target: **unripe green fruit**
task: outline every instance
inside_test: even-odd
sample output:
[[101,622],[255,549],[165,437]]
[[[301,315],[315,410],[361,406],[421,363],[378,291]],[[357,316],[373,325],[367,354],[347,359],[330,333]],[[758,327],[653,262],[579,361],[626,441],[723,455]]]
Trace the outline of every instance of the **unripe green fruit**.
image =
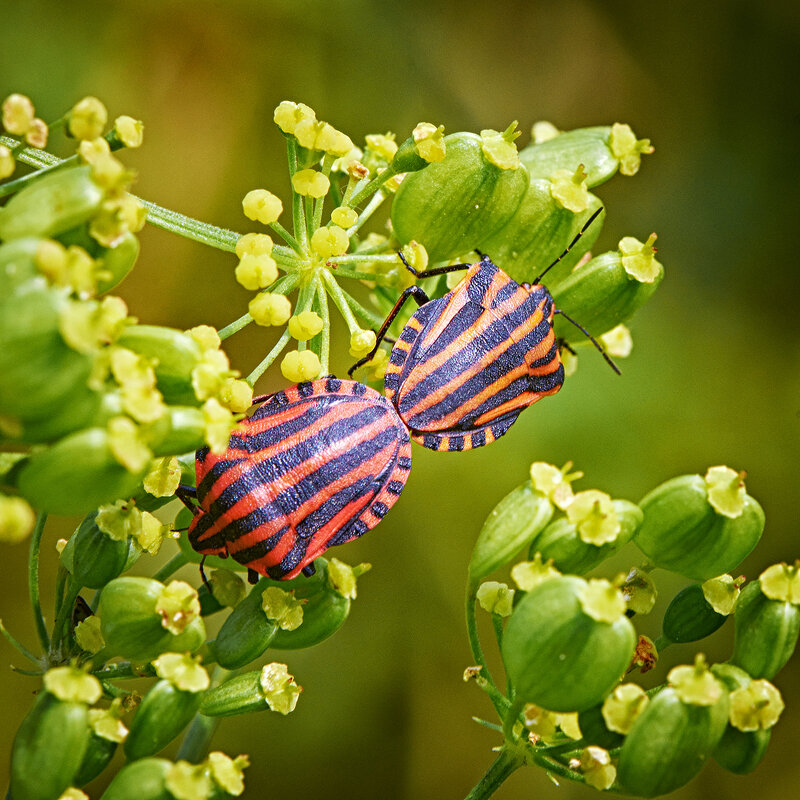
[[432,262],[444,261],[477,248],[483,249],[485,241],[512,218],[528,187],[528,175],[524,168],[502,169],[489,162],[483,153],[481,137],[470,133],[457,133],[445,136],[446,156],[442,161],[430,164],[425,169],[407,175],[398,189],[392,204],[391,217],[396,236],[403,243],[414,240],[423,244]]
[[[531,282],[561,255],[590,217],[602,204],[598,197],[590,194],[587,209],[577,214],[558,204],[551,194],[550,180],[532,179],[513,217],[501,228],[484,241],[480,248],[499,266],[517,282]],[[605,212],[600,215],[586,230],[567,256],[549,271],[542,281],[550,288],[564,276],[568,275],[580,259],[592,246],[601,231]],[[565,309],[572,315],[572,308],[564,304]]]
[[201,409],[193,406],[180,406],[172,405],[167,407],[166,413],[148,428],[148,442],[155,457],[167,456],[193,452],[205,445],[205,418]]
[[623,744],[618,765],[617,780],[629,792],[637,796],[652,797],[666,794],[686,784],[699,773],[722,736],[727,724],[728,705],[727,694],[723,694],[719,701],[709,706],[692,705],[682,702],[673,688],[665,688],[653,697],[635,721]]
[[518,700],[535,704],[553,711],[565,712],[586,710],[600,702],[622,677],[632,658],[637,639],[633,626],[624,614],[611,623],[597,621],[583,611],[579,598],[587,583],[574,576],[562,576],[545,581],[524,596],[514,610],[506,626],[502,647],[504,664]]
[[129,727],[129,733],[124,743],[125,756],[131,761],[154,755],[166,747],[190,722],[200,705],[201,693],[182,691],[167,680],[162,679],[152,686],[143,699]]
[[613,505],[620,523],[620,530],[615,541],[600,545],[596,545],[582,541],[576,524],[572,523],[565,517],[560,518],[548,525],[531,543],[529,552],[531,558],[539,551],[543,561],[553,559],[553,565],[561,572],[583,575],[593,569],[616,552],[630,540],[643,519],[642,511],[634,504],[624,500],[614,500]]
[[110,581],[120,575],[128,563],[131,556],[131,550],[138,549],[133,539],[115,540],[99,529],[95,521],[97,515],[94,511],[86,517],[76,531],[70,538],[60,556],[61,562],[71,573],[75,582],[80,586],[96,589],[102,588]]
[[35,262],[35,256],[39,246],[44,239],[37,237],[27,237],[0,245],[0,298],[5,299],[11,297],[12,292],[32,279],[41,276]]
[[90,177],[91,168],[86,166],[57,170],[35,181],[12,197],[0,212],[0,240],[10,240],[30,236],[50,237],[68,230],[88,220],[97,212],[104,197],[104,192]]
[[92,733],[89,738],[89,742],[80,768],[73,781],[74,786],[81,787],[93,780],[106,768],[112,759],[117,749],[117,742],[109,740]]
[[200,706],[200,713],[206,716],[229,716],[260,711],[265,711],[270,709],[265,697],[261,682],[261,670],[245,672],[230,679],[221,685],[207,690],[203,695]]
[[770,742],[772,730],[742,731],[728,724],[720,741],[712,754],[715,761],[727,771],[740,775],[749,774],[756,768],[763,758]]
[[665,612],[663,623],[663,635],[672,642],[679,643],[685,643],[700,640],[712,634],[724,624],[727,617],[716,612],[705,598],[701,584],[694,584],[684,588],[673,598]]
[[87,707],[82,703],[62,701],[44,690],[39,696],[18,730],[12,748],[11,759],[10,796],[15,800],[53,800],[72,784],[81,765],[89,742],[90,732]]
[[20,494],[41,511],[58,514],[84,514],[116,499],[130,497],[135,491],[144,473],[131,473],[116,461],[109,446],[107,430],[100,428],[90,428],[71,434],[47,449],[34,453],[19,470],[16,480]]
[[800,608],[793,603],[770,599],[763,594],[759,581],[752,581],[741,591],[734,613],[735,641],[731,662],[745,670],[752,678],[765,678],[769,680],[785,665],[795,650],[800,632]]
[[125,765],[116,775],[102,796],[100,800],[174,800],[173,796],[167,789],[165,784],[167,775],[172,766],[171,762],[164,759],[154,758],[145,758]]
[[195,405],[199,402],[192,387],[192,371],[200,362],[202,351],[199,344],[188,335],[176,329],[166,327],[146,325],[133,325],[125,328],[117,341],[119,345],[140,354],[156,360],[154,368],[157,380],[157,387],[164,397],[165,402],[171,405]]
[[101,631],[106,644],[102,654],[106,657],[120,656],[138,663],[149,661],[164,652],[193,652],[201,646],[205,639],[205,627],[201,618],[193,619],[180,634],[174,635],[163,627],[161,617],[155,607],[164,585],[151,578],[122,576],[109,582],[102,592],[97,611],[101,621]]
[[756,545],[764,529],[764,513],[759,504],[746,494],[742,514],[734,519],[718,513],[709,502],[705,480],[699,475],[685,475],[667,481],[645,496],[639,504],[646,517],[634,537],[637,545],[656,566],[673,571],[693,580],[702,581],[734,570]]
[[500,501],[490,513],[483,525],[472,552],[469,565],[469,576],[470,586],[475,587],[485,577],[501,566],[507,563],[536,537],[548,523],[553,513],[553,508],[547,497],[535,490],[529,481],[515,489]]
[[[634,312],[650,298],[662,280],[664,272],[660,264],[657,276],[653,282],[641,282],[627,273],[622,264],[622,256],[617,250],[599,255],[558,281],[548,273],[552,293],[559,308],[567,310],[570,315],[591,333],[598,336],[612,329],[632,316]],[[557,337],[572,342],[585,340],[583,333],[564,319],[557,317],[554,323],[554,329]]]
[[61,336],[58,325],[59,310],[66,301],[65,293],[37,281],[28,281],[10,296],[0,298],[0,373],[3,377],[0,387],[0,413],[24,421],[37,420],[58,411],[65,399],[72,399],[76,392],[90,393],[86,383],[91,371],[91,360],[85,355],[69,348]]
[[224,622],[213,645],[213,652],[218,664],[227,669],[237,669],[255,660],[270,646],[278,628],[277,623],[268,619],[262,606],[264,589],[273,583],[268,579],[261,579],[251,590],[247,597],[238,604]]
[[587,175],[586,182],[589,188],[602,184],[612,177],[618,171],[619,161],[610,150],[609,139],[611,126],[594,126],[564,132],[543,142],[532,143],[519,152],[520,159],[527,168],[532,180],[538,178],[549,178],[557,170],[566,170],[573,172],[582,164]]

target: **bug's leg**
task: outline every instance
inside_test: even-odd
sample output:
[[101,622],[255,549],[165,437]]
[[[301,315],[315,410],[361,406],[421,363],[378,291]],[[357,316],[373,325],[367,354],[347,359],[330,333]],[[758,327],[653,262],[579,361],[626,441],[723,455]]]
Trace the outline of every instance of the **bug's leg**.
[[313,562],[303,567],[302,572],[306,577],[310,577],[316,574],[316,568]]
[[565,350],[574,356],[578,355],[573,348],[569,344],[564,338],[559,338],[556,343],[559,350],[563,349]]
[[553,314],[559,314],[578,329],[589,339],[611,367],[620,376],[621,372],[613,360],[608,355],[604,349],[596,339],[584,328],[578,323],[572,319],[559,309],[555,309]]
[[248,568],[248,583],[252,585],[258,583],[260,576],[258,572],[252,568]]
[[195,487],[183,484],[180,484],[174,495],[196,516],[199,512],[196,502],[197,495]]
[[413,297],[420,306],[430,301],[427,295],[419,286],[411,286],[403,291],[400,297],[382,325],[376,336],[376,343],[373,349],[368,354],[353,365],[348,371],[348,376],[352,378],[352,376],[356,369],[370,361],[375,355],[380,345],[385,338],[389,328],[402,307],[409,297]]
[[201,576],[202,580],[208,591],[213,598],[213,591],[211,586],[206,576],[204,569],[204,564],[206,557],[204,554],[199,565],[199,569]]

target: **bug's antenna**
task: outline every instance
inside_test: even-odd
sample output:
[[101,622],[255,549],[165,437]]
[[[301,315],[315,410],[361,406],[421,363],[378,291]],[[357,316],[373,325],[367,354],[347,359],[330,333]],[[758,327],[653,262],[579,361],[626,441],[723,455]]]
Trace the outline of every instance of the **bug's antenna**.
[[563,259],[570,251],[579,240],[592,223],[600,214],[605,208],[601,206],[591,215],[578,232],[572,241],[560,255],[538,276],[534,279],[533,283],[538,284],[546,273]]
[[618,375],[621,375],[621,371],[614,362],[608,355],[604,349],[592,335],[583,327],[564,313],[562,310],[557,309],[553,312],[560,315],[583,333],[593,344],[611,367]]

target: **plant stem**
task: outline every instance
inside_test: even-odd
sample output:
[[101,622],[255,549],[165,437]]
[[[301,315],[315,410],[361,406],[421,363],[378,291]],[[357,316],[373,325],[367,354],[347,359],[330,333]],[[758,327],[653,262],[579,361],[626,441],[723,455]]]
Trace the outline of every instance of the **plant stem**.
[[47,653],[50,647],[50,641],[42,611],[39,590],[39,554],[43,532],[47,518],[47,514],[39,513],[31,539],[29,554],[29,567],[28,574],[29,594],[38,636],[44,652]]
[[488,669],[478,635],[475,611],[476,600],[474,587],[468,586],[466,598],[466,619],[468,638],[473,659],[480,668],[480,674],[487,684],[494,691],[487,691],[492,702],[499,716],[504,717],[507,713],[508,707],[497,698],[502,697]]
[[360,304],[346,291],[341,290],[349,306],[356,316],[360,317],[372,326],[376,328],[380,328],[384,321],[383,317],[371,311]]
[[517,752],[504,746],[500,751],[497,757],[480,781],[465,798],[465,800],[482,800],[491,796],[510,775],[524,763],[522,756]]
[[357,233],[366,221],[371,217],[374,212],[386,199],[386,195],[382,192],[377,192],[364,209],[359,215],[352,227],[347,230],[348,236],[352,236]]
[[[303,199],[298,193],[292,190],[292,213],[294,232],[294,236],[304,250],[307,246],[308,242],[308,238],[303,211]],[[287,153],[290,179],[294,176],[297,171],[298,164],[297,159],[297,144],[296,139],[292,136],[287,136]]]
[[320,362],[321,366],[320,375],[323,376],[329,374],[330,340],[330,316],[326,292],[321,278],[317,274],[315,281],[316,296],[319,309],[318,313],[323,321],[323,328],[320,334]]
[[179,569],[188,563],[188,559],[182,550],[180,551],[160,568],[153,576],[154,579],[158,581],[163,582]]
[[331,267],[339,278],[351,279],[369,281],[379,286],[394,287],[396,283],[395,279],[389,276],[373,273],[360,272],[352,270],[338,268],[338,258],[330,262],[333,266]]
[[8,640],[10,644],[26,658],[37,665],[41,664],[41,660],[29,650],[7,630],[1,619],[0,622],[0,632]]
[[273,348],[257,367],[249,374],[245,380],[252,387],[278,356],[285,348],[288,342],[290,335],[288,327]]
[[388,168],[379,174],[347,200],[347,205],[352,208],[356,208],[362,201],[377,191],[385,182],[396,174],[391,168]]
[[[175,760],[186,760],[192,763],[198,763],[207,757],[210,746],[211,739],[215,733],[221,719],[220,717],[207,717],[197,712],[180,746]],[[237,674],[217,666],[213,672],[211,684],[212,687],[219,685],[226,678]]]
[[98,679],[103,680],[123,679],[145,677],[152,677],[156,675],[154,667],[151,664],[137,669],[129,662],[122,662],[101,668],[92,672]]
[[69,622],[74,608],[75,602],[82,588],[78,583],[71,579],[67,583],[65,595],[58,615],[54,623],[53,630],[52,644],[50,649],[51,657],[60,660],[63,656],[63,645],[68,637]]
[[279,223],[277,221],[269,225],[295,252],[302,256],[302,249],[294,236]]

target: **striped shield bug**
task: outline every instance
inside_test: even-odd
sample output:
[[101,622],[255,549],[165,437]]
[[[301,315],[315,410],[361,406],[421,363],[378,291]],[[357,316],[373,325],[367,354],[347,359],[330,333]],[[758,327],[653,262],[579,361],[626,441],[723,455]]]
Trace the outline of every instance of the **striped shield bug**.
[[399,254],[406,267],[421,279],[467,268],[467,273],[452,291],[431,301],[419,286],[410,286],[402,294],[379,331],[374,350],[350,368],[349,374],[372,358],[403,304],[412,296],[419,305],[393,345],[384,381],[386,395],[407,427],[413,440],[429,449],[458,451],[486,445],[505,433],[525,408],[560,389],[565,376],[553,327],[554,314],[559,314],[582,330],[618,373],[617,368],[590,334],[554,306],[552,297],[540,278],[569,252],[600,211],[601,207],[587,221],[563,253],[531,283],[517,284],[484,254],[476,264],[458,264],[417,272]]
[[408,431],[387,397],[360,383],[330,377],[293,386],[269,396],[259,408],[233,431],[227,451],[218,456],[203,448],[196,454],[197,504],[188,535],[193,548],[201,554],[227,556],[248,567],[251,580],[262,574],[280,580],[314,572],[312,562],[328,548],[357,538],[378,524],[398,498],[406,482],[411,464],[411,446]]

